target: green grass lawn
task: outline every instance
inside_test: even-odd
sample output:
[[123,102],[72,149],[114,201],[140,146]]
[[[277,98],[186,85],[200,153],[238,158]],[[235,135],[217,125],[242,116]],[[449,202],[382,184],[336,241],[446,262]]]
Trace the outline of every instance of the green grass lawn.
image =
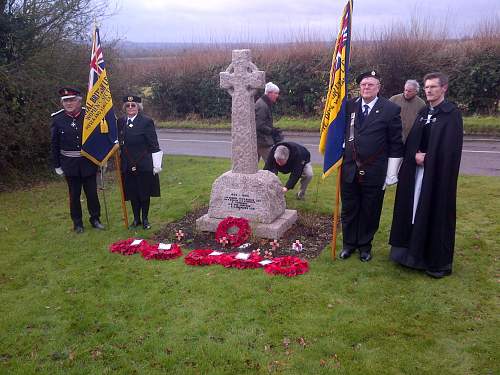
[[[486,116],[466,116],[464,119],[464,130],[466,134],[480,134],[496,136],[500,136],[500,117]],[[303,118],[281,117],[274,125],[286,131],[298,131],[319,132],[321,118]],[[179,129],[213,129],[226,130],[230,129],[230,122],[196,121],[187,121],[162,121],[156,125],[162,128]]]
[[[354,257],[346,261],[332,261],[328,250],[310,263],[310,273],[291,279],[267,275],[261,270],[225,269],[219,266],[191,267],[184,264],[182,258],[170,261],[145,261],[138,255],[127,257],[109,253],[107,248],[110,243],[133,236],[151,237],[161,224],[178,219],[193,207],[207,203],[213,179],[229,168],[229,160],[167,156],[161,177],[162,199],[153,200],[150,216],[154,231],[127,231],[120,220],[119,197],[114,184],[107,196],[111,224],[106,231],[91,230],[87,224],[85,234],[74,235],[68,213],[66,186],[61,179],[29,190],[0,193],[0,374],[358,374],[500,374],[498,337],[499,317],[498,280],[500,178],[461,176],[459,181],[456,250],[453,276],[440,280],[431,279],[421,273],[401,268],[389,261],[387,240],[393,205],[394,187],[387,194],[380,228],[374,243],[374,259],[366,265]],[[288,197],[288,207],[331,213],[334,200],[335,177],[319,185],[319,200],[314,199],[319,172],[317,168],[307,201],[302,202]]]

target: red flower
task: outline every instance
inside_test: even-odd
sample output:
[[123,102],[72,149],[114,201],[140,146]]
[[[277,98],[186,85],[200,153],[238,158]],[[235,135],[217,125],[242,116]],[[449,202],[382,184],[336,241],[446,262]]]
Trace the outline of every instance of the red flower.
[[[217,228],[215,235],[216,240],[220,243],[222,238],[226,237],[231,247],[235,247],[239,246],[247,241],[251,234],[251,229],[248,220],[243,218],[227,217],[220,222]],[[237,232],[233,234],[229,234],[228,230],[234,227],[238,228]]]
[[272,263],[264,267],[264,271],[270,274],[278,274],[286,276],[291,277],[306,273],[309,269],[308,262],[299,258],[291,256],[286,256],[282,257],[274,258]]
[[173,259],[181,256],[182,254],[181,248],[176,244],[171,244],[170,249],[160,249],[159,244],[154,246],[150,246],[149,249],[144,250],[142,253],[143,258],[148,260],[152,259],[159,260],[164,260]]

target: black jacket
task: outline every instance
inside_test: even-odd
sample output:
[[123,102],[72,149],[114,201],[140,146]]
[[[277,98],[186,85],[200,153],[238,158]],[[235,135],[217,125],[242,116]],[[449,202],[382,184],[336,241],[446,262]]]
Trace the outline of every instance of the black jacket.
[[[279,172],[286,174],[290,173],[290,176],[285,186],[289,190],[294,188],[301,176],[305,165],[310,162],[310,152],[302,145],[292,142],[280,142],[272,147],[271,151],[265,165],[264,169],[272,172],[276,174]],[[276,148],[281,145],[287,147],[290,151],[288,160],[286,164],[282,166],[277,165],[274,155]]]
[[255,114],[257,137],[257,145],[260,147],[267,146],[271,146],[275,143],[272,136],[273,130],[273,118],[271,110],[272,104],[268,97],[265,94],[257,100],[255,104]]
[[[346,120],[345,149],[342,167],[342,181],[352,183],[356,176],[361,177],[364,183],[370,185],[383,185],[386,177],[388,158],[403,157],[404,147],[402,140],[402,126],[399,106],[380,96],[361,126],[360,120],[362,98],[352,99],[347,103]],[[350,125],[354,113],[354,142],[349,142],[350,130]]]
[[88,159],[82,156],[76,157],[70,157],[62,155],[60,151],[67,152],[72,152],[77,154],[81,151],[81,147],[83,127],[83,121],[85,114],[85,110],[84,109],[74,118],[62,110],[52,115],[51,136],[51,145],[52,159],[54,168],[61,168],[66,176],[73,177],[79,176],[86,177],[96,174],[98,166]]
[[152,153],[160,151],[159,145],[154,123],[152,119],[139,113],[133,121],[133,126],[127,125],[127,117],[123,117],[119,118],[117,123],[118,127],[118,131],[121,148],[121,163],[123,172],[131,172],[134,167],[137,172],[153,172]]

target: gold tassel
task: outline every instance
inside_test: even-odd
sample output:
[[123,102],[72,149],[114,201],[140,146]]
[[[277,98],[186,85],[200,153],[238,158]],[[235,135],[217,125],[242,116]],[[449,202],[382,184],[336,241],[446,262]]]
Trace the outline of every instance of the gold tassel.
[[104,117],[101,121],[100,126],[100,130],[102,134],[105,133],[109,133],[109,129],[108,124],[105,118]]

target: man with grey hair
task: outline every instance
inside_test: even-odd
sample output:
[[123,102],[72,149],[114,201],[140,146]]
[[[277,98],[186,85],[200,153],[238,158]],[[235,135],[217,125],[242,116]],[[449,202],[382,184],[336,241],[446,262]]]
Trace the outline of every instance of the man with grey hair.
[[277,100],[279,96],[279,87],[275,84],[269,81],[265,86],[265,93],[255,102],[255,114],[257,138],[257,143],[258,159],[262,158],[265,162],[267,160],[272,146],[275,142],[273,136],[276,128],[273,127],[273,118],[271,110],[272,106]]
[[60,88],[59,93],[63,109],[52,114],[51,141],[52,158],[55,171],[58,175],[65,177],[68,185],[70,200],[70,215],[74,225],[74,231],[80,234],[84,231],[80,198],[82,187],[86,195],[91,227],[98,229],[105,229],[100,220],[100,205],[97,192],[97,185],[96,181],[97,165],[81,155],[83,124],[85,110],[82,106],[82,95],[76,88]]
[[403,142],[405,142],[408,135],[420,110],[426,106],[425,101],[421,99],[418,95],[420,87],[419,83],[415,80],[407,80],[405,84],[403,93],[392,96],[389,100],[401,107],[401,117],[403,129]]
[[300,178],[300,189],[297,195],[297,199],[304,199],[307,188],[313,176],[313,170],[310,161],[310,152],[302,145],[292,142],[280,142],[273,146],[265,165],[264,169],[272,172],[276,174],[279,172],[286,174],[291,174],[286,184],[283,188],[283,192],[285,193],[289,190],[294,188]]

